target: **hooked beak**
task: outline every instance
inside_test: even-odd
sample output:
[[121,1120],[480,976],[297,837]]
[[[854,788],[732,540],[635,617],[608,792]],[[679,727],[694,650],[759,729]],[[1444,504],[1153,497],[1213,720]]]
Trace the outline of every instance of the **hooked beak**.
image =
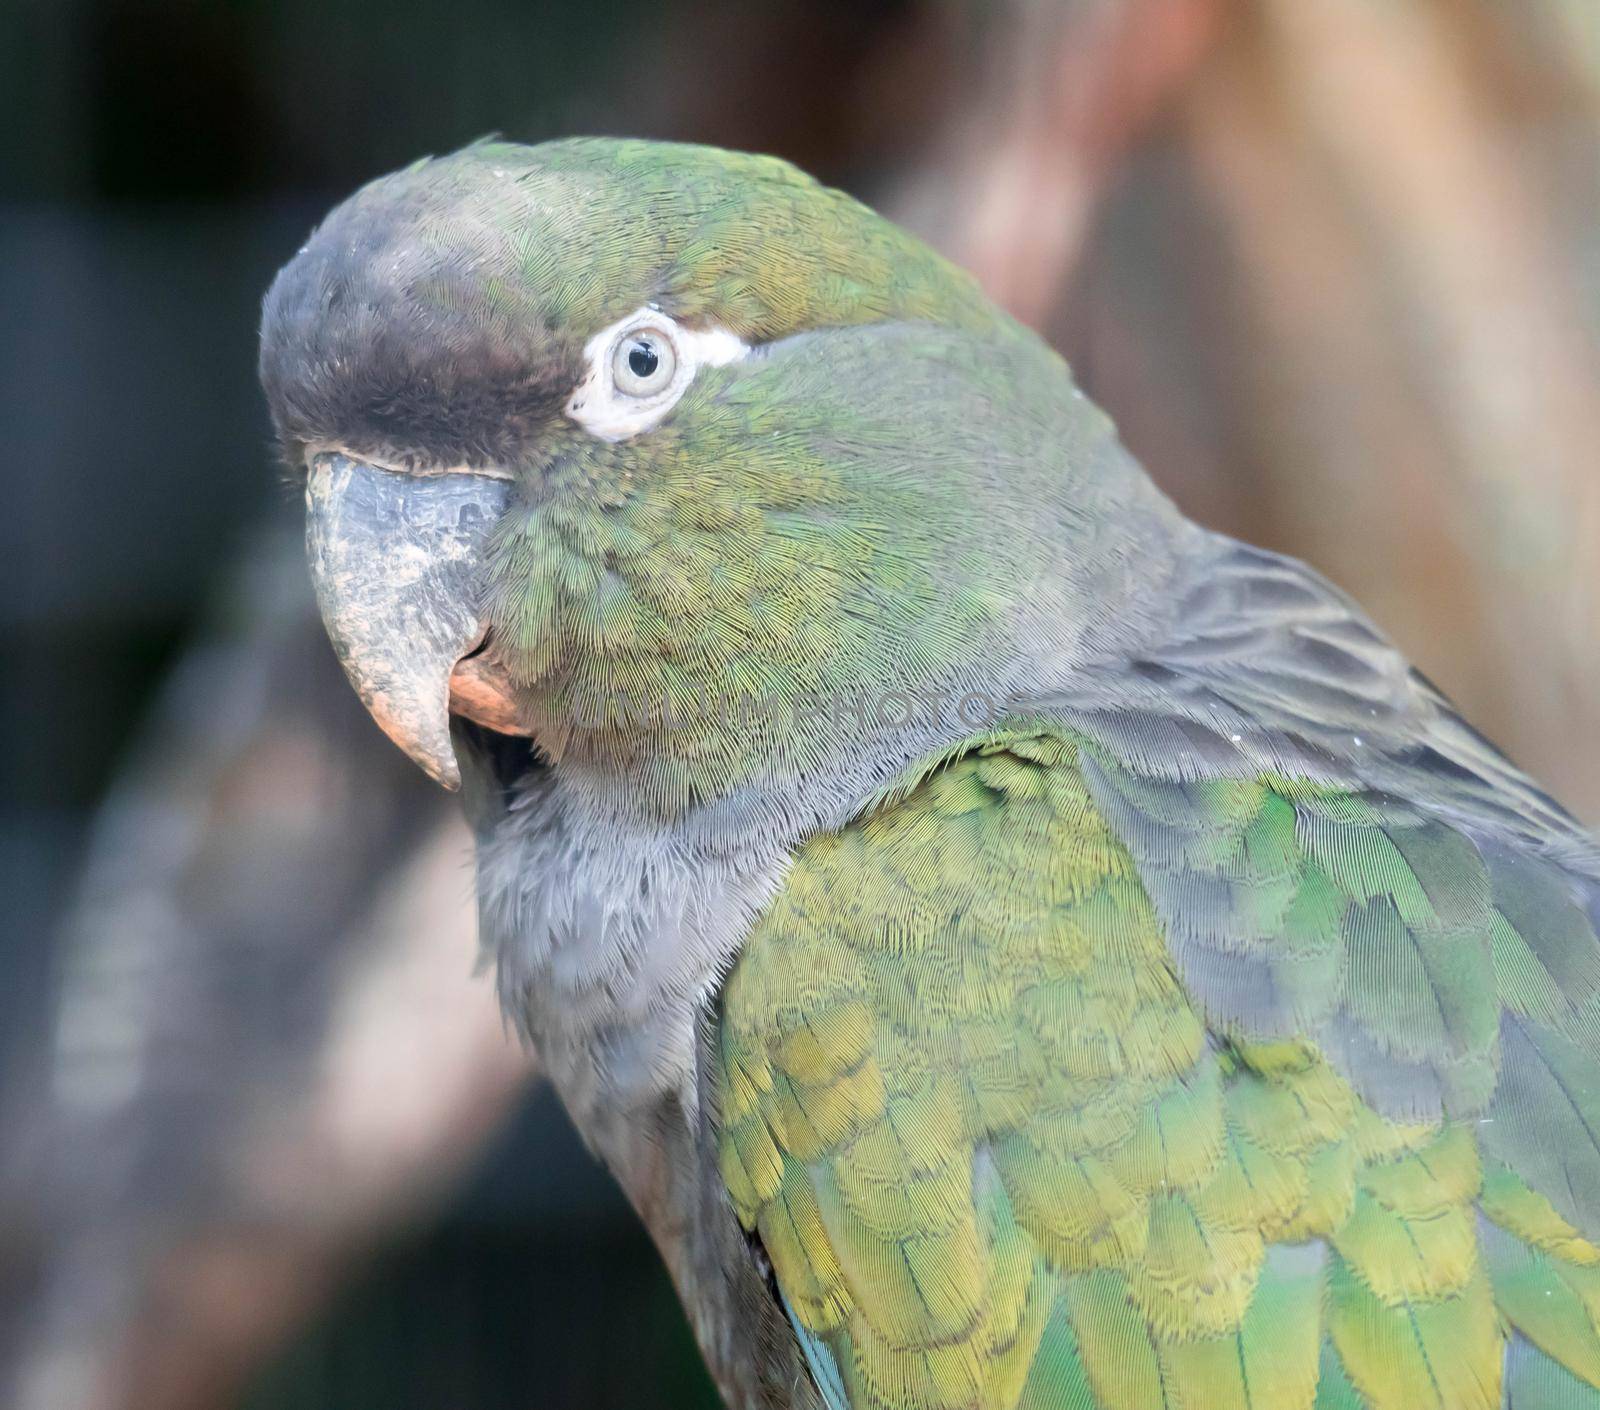
[[364,704],[385,733],[434,779],[451,790],[460,787],[460,770],[450,743],[450,709],[515,733],[514,708],[503,686],[479,662],[464,660],[482,645],[489,625],[478,600],[482,549],[509,504],[509,480],[466,472],[415,476],[390,471],[334,451],[313,455],[307,474],[307,550],[319,608],[336,654]]

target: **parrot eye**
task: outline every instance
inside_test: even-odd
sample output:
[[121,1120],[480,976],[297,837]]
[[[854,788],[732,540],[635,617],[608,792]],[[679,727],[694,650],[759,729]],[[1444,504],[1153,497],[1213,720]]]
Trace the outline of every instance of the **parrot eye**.
[[654,395],[670,385],[675,377],[677,358],[669,335],[657,328],[643,328],[630,331],[618,340],[612,359],[612,376],[618,390],[630,396],[645,397]]
[[681,326],[657,307],[647,305],[590,337],[583,350],[585,372],[565,404],[566,415],[592,434],[608,442],[626,440],[656,426],[672,411],[703,367],[722,367],[745,358],[751,350],[736,334],[718,327],[693,328]]

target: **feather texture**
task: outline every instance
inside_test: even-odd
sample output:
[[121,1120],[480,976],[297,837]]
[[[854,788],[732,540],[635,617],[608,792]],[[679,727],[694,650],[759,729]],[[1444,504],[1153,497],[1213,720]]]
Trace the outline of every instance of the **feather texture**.
[[1600,1072],[1592,1026],[1596,940],[1582,876],[1502,839],[1492,843],[1398,795],[1277,773],[1178,779],[1150,772],[1106,740],[1038,723],[975,741],[916,770],[856,823],[803,845],[785,887],[752,934],[724,993],[717,1041],[723,1174],[741,1220],[763,1240],[803,1341],[825,1349],[834,1410],[1234,1407],[1470,1410],[1509,1405],[1600,1405],[1600,1247],[1589,1241],[1600,1206]]

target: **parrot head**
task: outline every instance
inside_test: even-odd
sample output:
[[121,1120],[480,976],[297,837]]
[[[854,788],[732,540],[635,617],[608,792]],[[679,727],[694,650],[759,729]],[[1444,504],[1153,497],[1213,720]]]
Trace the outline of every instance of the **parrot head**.
[[658,810],[680,809],[727,791],[756,770],[815,765],[822,726],[794,725],[799,702],[842,698],[868,681],[884,690],[970,682],[1041,621],[1076,638],[1125,599],[1126,558],[1089,529],[1109,503],[1153,503],[1139,472],[1119,463],[1107,422],[1074,397],[1064,363],[989,303],[968,277],[869,209],[776,160],[695,147],[596,139],[523,146],[487,143],[380,178],[334,210],[278,276],[265,299],[259,372],[287,458],[305,476],[309,553],[323,620],[351,680],[382,728],[438,781],[458,785],[450,716],[533,741],[550,760],[628,776]]

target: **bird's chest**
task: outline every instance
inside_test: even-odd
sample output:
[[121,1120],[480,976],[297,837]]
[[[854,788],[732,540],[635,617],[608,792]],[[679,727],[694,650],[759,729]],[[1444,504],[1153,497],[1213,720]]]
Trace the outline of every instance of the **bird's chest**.
[[614,1150],[608,1132],[671,1096],[689,1110],[696,1105],[695,1046],[698,1026],[755,919],[781,884],[788,854],[762,855],[758,850],[698,851],[659,831],[627,826],[565,793],[557,780],[542,778],[532,783],[478,845],[479,886],[484,946],[496,961],[501,1004],[532,1044],[585,1137],[625,1180],[626,1151]]
[[781,884],[787,858],[707,858],[614,828],[607,833],[551,787],[529,792],[478,845],[484,946],[496,957],[502,1004],[531,1042],[585,1140],[613,1172],[659,1247],[717,1382],[729,1406],[760,1410],[816,1405],[791,1330],[749,1252],[717,1173],[712,1136],[699,1100],[698,1046],[703,1021],[752,923]]

